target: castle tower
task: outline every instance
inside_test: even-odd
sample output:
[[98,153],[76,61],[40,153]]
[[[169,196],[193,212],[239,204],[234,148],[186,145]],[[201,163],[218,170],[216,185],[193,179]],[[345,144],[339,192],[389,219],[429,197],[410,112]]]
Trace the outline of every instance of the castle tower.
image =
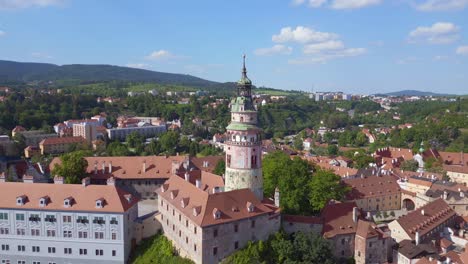
[[243,66],[241,79],[237,82],[237,97],[231,100],[231,123],[227,126],[226,155],[225,186],[225,191],[248,188],[250,188],[261,201],[263,198],[263,185],[261,155],[261,130],[257,125],[257,112],[254,107],[251,95],[252,83],[248,77],[245,65],[245,54],[243,57]]

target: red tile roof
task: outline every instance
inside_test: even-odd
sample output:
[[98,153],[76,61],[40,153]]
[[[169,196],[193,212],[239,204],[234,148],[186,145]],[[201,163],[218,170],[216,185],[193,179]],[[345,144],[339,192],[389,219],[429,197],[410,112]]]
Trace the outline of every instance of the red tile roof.
[[[194,185],[177,176],[171,176],[169,180],[157,190],[158,195],[173,206],[199,226],[207,226],[219,224],[257,216],[265,214],[270,214],[275,212],[269,207],[265,206],[262,202],[258,200],[251,190],[247,189],[233,190],[234,191],[213,193],[211,189],[199,189]],[[253,206],[254,210],[250,213],[248,209],[249,204]],[[220,213],[220,218],[213,217],[216,211]]]
[[[456,215],[456,214],[446,202],[440,198],[436,200],[408,213],[407,215],[403,216],[396,220],[407,234],[414,240],[417,230],[420,234],[422,236],[438,227],[441,224],[450,218]],[[424,211],[424,214],[421,212]]]
[[348,193],[347,198],[351,200],[362,199],[379,196],[388,195],[399,194],[401,191],[401,189],[397,182],[396,178],[392,176],[370,176],[372,177],[362,178],[346,179],[342,181],[353,189]]
[[[128,193],[114,186],[108,185],[92,185],[84,186],[80,184],[53,184],[39,183],[29,184],[13,182],[8,182],[4,183],[0,183],[0,193],[2,198],[0,200],[0,208],[17,209],[51,210],[70,211],[81,211],[104,212],[121,213],[126,211],[138,202],[138,197],[132,198],[130,202],[124,197]],[[49,198],[49,203],[45,206],[39,206],[39,199],[46,196]],[[26,196],[26,201],[24,205],[16,205],[16,199],[21,196]],[[64,200],[69,197],[73,197],[73,204],[69,207],[64,207]],[[96,200],[103,198],[105,201],[103,208],[96,208]]]
[[358,222],[356,234],[357,235],[363,238],[368,238],[377,237],[384,238],[388,236],[374,223],[362,220],[359,220]]
[[325,238],[331,238],[337,235],[346,234],[351,234],[356,232],[357,228],[357,224],[353,220],[353,208],[357,207],[355,202],[347,202],[345,203],[330,203],[326,205],[322,212],[321,216],[324,224],[322,232]]

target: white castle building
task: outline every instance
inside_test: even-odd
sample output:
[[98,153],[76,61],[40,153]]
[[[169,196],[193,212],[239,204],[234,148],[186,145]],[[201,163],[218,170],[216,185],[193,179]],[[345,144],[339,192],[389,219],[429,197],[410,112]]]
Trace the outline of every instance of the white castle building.
[[137,199],[130,194],[113,186],[111,180],[109,185],[89,185],[89,179],[83,180],[83,184],[63,184],[63,178],[56,177],[56,184],[40,184],[16,183],[4,182],[0,183],[0,191],[2,199],[0,199],[0,263],[5,264],[17,264],[94,263],[113,264],[126,263],[130,253],[133,236],[133,221],[138,215]]

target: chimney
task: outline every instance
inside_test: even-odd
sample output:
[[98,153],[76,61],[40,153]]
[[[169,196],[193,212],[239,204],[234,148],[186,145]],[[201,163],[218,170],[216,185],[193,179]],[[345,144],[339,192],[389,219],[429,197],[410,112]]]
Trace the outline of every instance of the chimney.
[[106,165],[104,160],[102,163],[102,174],[105,174],[105,167]]
[[372,217],[371,212],[368,211],[366,217],[367,220],[372,221]]
[[202,188],[202,184],[200,179],[196,179],[196,187],[200,189]]
[[275,188],[274,197],[274,203],[276,207],[280,207],[280,192],[278,187]]
[[88,177],[84,178],[82,180],[82,186],[85,187],[89,185],[90,185],[90,178]]
[[109,177],[106,182],[107,184],[108,185],[115,186],[115,178],[113,177]]
[[142,172],[145,173],[146,171],[146,160],[144,160],[143,163],[143,168]]
[[418,230],[415,235],[415,244],[418,245],[419,245],[420,241],[420,234]]
[[53,180],[54,180],[54,184],[63,184],[64,182],[64,178],[57,175],[56,175]]
[[94,174],[97,174],[98,166],[98,161],[95,161],[94,164]]
[[443,199],[446,200],[448,199],[448,192],[445,190],[443,194]]
[[109,173],[112,173],[112,161],[110,161],[108,167],[109,165]]
[[353,207],[352,218],[353,216],[353,222],[356,223],[357,223],[358,219],[358,209],[357,207]]
[[448,256],[446,256],[446,264],[451,264],[452,262],[450,257]]
[[424,209],[423,208],[421,211],[421,215],[423,215],[424,217],[425,213]]
[[190,175],[187,171],[184,176],[185,176],[185,179],[188,183],[190,180]]

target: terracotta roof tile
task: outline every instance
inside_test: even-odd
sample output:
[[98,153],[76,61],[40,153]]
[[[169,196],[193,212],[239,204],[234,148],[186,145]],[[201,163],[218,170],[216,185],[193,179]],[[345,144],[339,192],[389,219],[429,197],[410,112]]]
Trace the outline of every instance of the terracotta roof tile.
[[347,202],[345,203],[330,203],[326,205],[322,212],[321,216],[324,224],[322,232],[325,238],[331,238],[337,235],[344,234],[350,234],[355,233],[357,228],[357,224],[353,220],[353,208],[357,207],[355,202]]
[[353,200],[379,196],[397,194],[401,192],[401,189],[397,182],[396,178],[392,176],[370,176],[372,177],[362,178],[346,179],[342,181],[353,189],[347,194],[347,199]]
[[[248,189],[243,189],[226,192],[222,192],[214,193],[208,189],[203,190],[198,188],[194,185],[175,175],[170,177],[163,186],[157,190],[158,195],[175,207],[182,213],[200,226],[206,226],[229,222],[261,215],[267,214],[275,212],[257,199],[253,192]],[[219,210],[219,218],[214,217],[213,212]],[[253,211],[249,213],[248,208],[249,202],[253,207]],[[183,207],[182,202],[188,198],[188,204]],[[177,196],[171,195],[172,191],[177,191]]]
[[[121,213],[126,211],[138,202],[139,199],[135,197],[129,202],[125,197],[128,193],[114,186],[108,185],[92,185],[84,186],[80,184],[54,184],[38,183],[30,184],[8,182],[4,183],[0,183],[0,192],[2,199],[0,199],[0,208],[19,209],[49,210],[72,211],[112,212]],[[24,195],[27,199],[25,205],[16,205],[16,198]],[[49,203],[45,206],[39,206],[39,198],[49,196]],[[105,200],[104,208],[96,208],[96,200],[101,198]],[[64,200],[69,197],[72,197],[74,201],[70,207],[64,207]]]
[[[407,215],[403,216],[396,220],[407,234],[413,239],[414,239],[417,231],[419,231],[421,236],[431,231],[437,227],[448,219],[456,215],[449,205],[443,200],[439,198],[434,201],[427,204],[415,210],[408,213]],[[424,211],[424,214],[421,212]]]
[[[133,157],[125,157],[86,157],[88,164],[88,166],[86,170],[89,176],[93,179],[106,179],[112,176],[119,179],[150,179],[157,178],[168,179],[173,173],[173,163],[178,164],[177,169],[188,158],[185,156],[149,156],[141,157],[137,156]],[[60,162],[60,158],[54,158],[48,167],[52,170],[55,164]],[[109,164],[112,163],[112,172],[109,174]],[[102,172],[102,165],[105,164],[105,173]],[[146,160],[146,171],[143,170],[144,164]],[[95,175],[95,164],[97,164],[97,172]]]

